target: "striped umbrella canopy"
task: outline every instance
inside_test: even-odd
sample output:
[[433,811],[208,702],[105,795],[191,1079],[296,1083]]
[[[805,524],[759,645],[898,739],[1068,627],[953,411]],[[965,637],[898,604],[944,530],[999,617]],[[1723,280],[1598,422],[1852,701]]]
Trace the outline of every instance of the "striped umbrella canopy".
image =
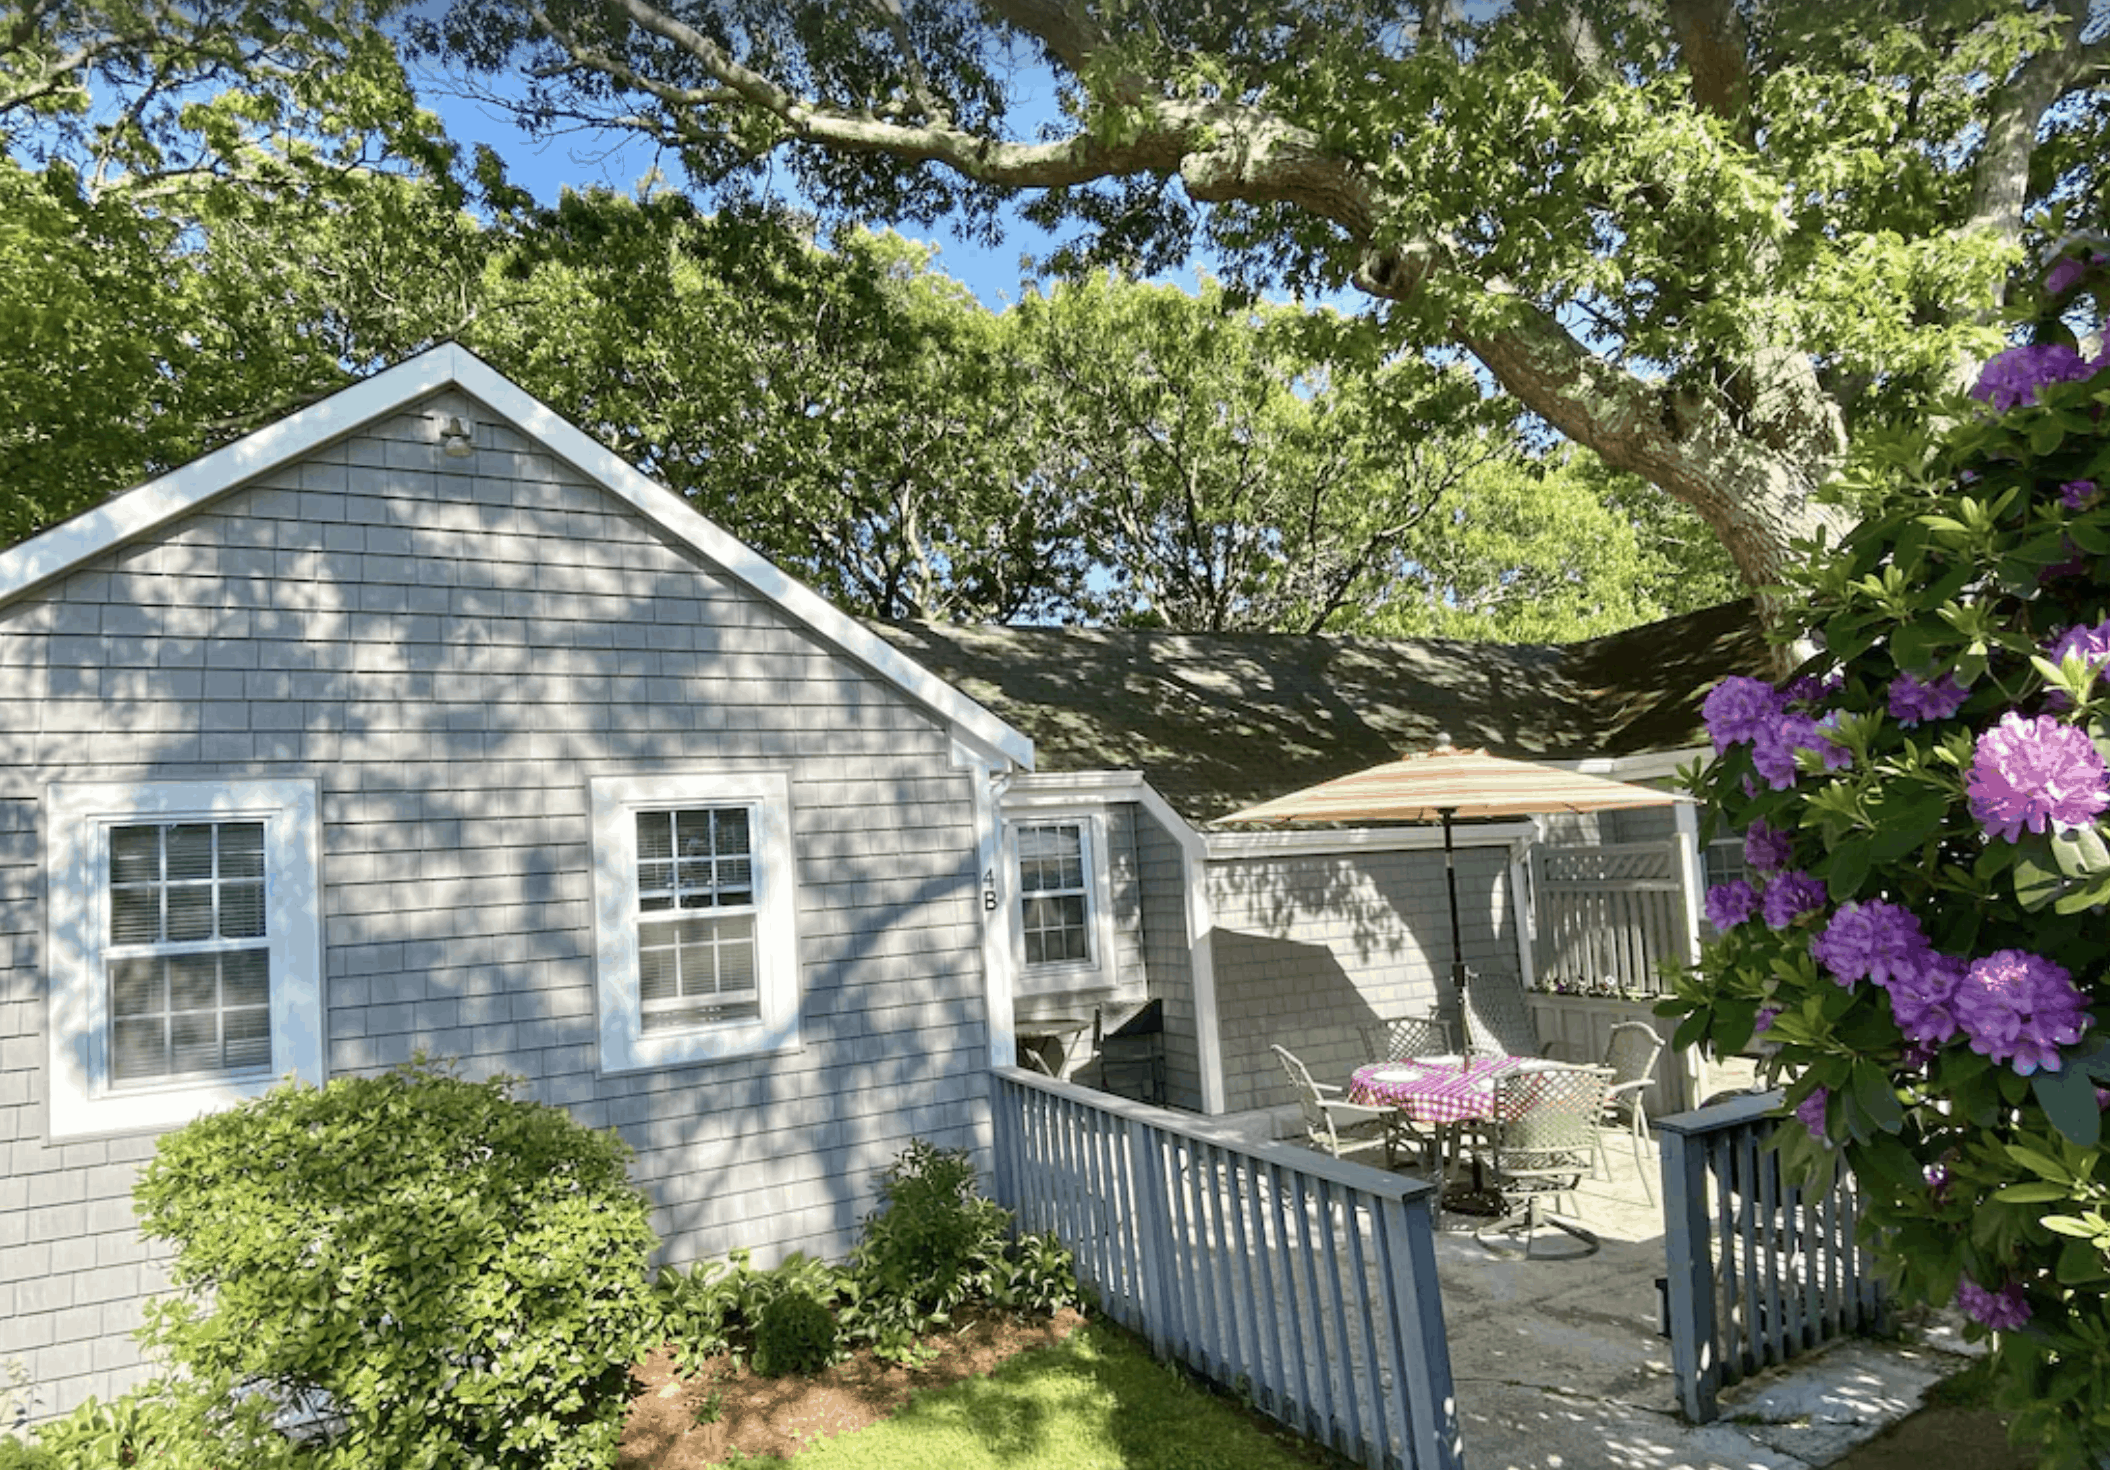
[[1442,822],[1454,977],[1462,995],[1465,978],[1451,826],[1455,818],[1489,818],[1668,806],[1691,800],[1679,794],[1589,775],[1549,765],[1492,756],[1482,749],[1459,749],[1447,744],[1250,806],[1220,820],[1227,822]]
[[1462,749],[1445,745],[1302,789],[1240,810],[1220,820],[1228,822],[1425,822],[1667,806],[1690,800],[1682,795],[1538,763],[1492,756],[1482,749]]

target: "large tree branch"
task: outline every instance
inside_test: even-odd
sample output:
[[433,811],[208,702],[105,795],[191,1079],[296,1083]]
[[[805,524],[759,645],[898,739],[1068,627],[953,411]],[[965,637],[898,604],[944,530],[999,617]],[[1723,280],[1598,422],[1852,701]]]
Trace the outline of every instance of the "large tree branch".
[[1970,214],[1965,227],[1966,231],[1990,233],[2008,241],[2019,240],[2027,198],[2030,162],[2045,113],[2084,74],[2100,63],[2101,42],[2085,48],[2080,39],[2087,16],[2087,0],[2063,0],[2060,44],[2035,53],[1994,94],[1979,156],[1973,171]]
[[1670,0],[1665,9],[1679,43],[1695,107],[1723,122],[1738,143],[1751,145],[1749,38],[1736,0]]

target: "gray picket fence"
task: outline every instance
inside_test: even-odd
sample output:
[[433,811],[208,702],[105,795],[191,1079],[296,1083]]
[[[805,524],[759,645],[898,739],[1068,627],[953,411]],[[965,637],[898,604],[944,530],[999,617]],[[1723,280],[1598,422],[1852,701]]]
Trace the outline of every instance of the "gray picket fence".
[[1540,985],[1575,984],[1654,994],[1663,989],[1657,967],[1663,960],[1685,963],[1689,946],[1678,844],[1673,841],[1581,847],[1538,845],[1531,848],[1532,886],[1535,908],[1534,970]]
[[1053,1230],[1075,1253],[1078,1272],[1109,1316],[1147,1339],[1159,1357],[1177,1360],[1285,1424],[1371,1470],[1458,1470],[1463,1464],[1458,1416],[1436,1277],[1431,1185],[1300,1148],[1248,1141],[1202,1117],[1139,1104],[1014,1068],[992,1069],[996,1196],[1028,1230]]
[[1883,1291],[1854,1235],[1861,1205],[1853,1178],[1842,1168],[1830,1189],[1813,1196],[1783,1181],[1777,1156],[1764,1145],[1776,1126],[1780,1092],[1738,1098],[1654,1121],[1661,1140],[1668,1262],[1667,1301],[1674,1373],[1684,1413],[1696,1423],[1718,1418],[1720,1390],[1838,1337],[1881,1328],[1886,1307]]

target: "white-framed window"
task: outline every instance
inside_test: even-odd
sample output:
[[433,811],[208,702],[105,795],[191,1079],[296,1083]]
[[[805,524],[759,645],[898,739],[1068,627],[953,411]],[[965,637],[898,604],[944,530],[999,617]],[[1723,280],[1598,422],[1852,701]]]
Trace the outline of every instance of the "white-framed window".
[[288,1073],[319,1084],[325,1073],[318,800],[312,780],[53,784],[46,792],[46,815],[51,1136],[61,1137],[167,1128],[262,1092]]
[[1112,982],[1105,972],[1109,949],[1109,887],[1099,820],[1095,815],[1037,814],[1015,819],[1010,826],[1011,855],[1016,881],[1021,987],[1029,991],[1076,989]]
[[593,842],[597,980],[602,1071],[623,1072],[789,1049],[798,1045],[798,965],[789,781],[785,774],[746,772],[593,778],[589,784]]

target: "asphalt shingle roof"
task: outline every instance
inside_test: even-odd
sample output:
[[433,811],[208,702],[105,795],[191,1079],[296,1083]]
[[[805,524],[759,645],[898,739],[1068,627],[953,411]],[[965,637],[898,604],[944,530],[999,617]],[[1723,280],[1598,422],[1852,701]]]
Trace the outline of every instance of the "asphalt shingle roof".
[[1500,645],[1439,639],[1387,640],[1323,635],[1191,634],[1119,629],[873,624],[882,637],[1032,738],[1041,771],[1138,770],[1189,820],[1206,821],[1253,802],[1449,740],[1520,758],[1571,759],[1669,749],[1695,743],[1704,691],[1724,673],[1764,673],[1767,652],[1750,603],[1734,603],[1572,645]]

